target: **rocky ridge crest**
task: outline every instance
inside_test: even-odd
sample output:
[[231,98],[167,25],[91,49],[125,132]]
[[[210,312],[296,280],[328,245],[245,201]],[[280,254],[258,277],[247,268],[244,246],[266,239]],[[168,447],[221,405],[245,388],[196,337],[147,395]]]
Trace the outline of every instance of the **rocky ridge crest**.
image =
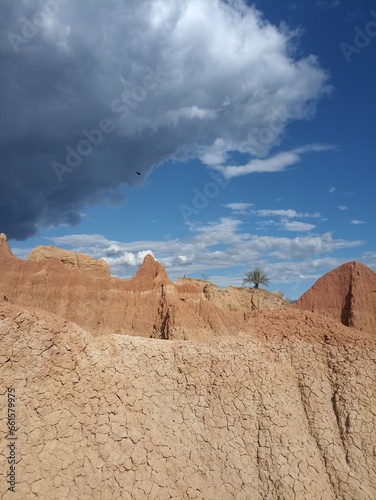
[[82,253],[76,253],[69,250],[65,250],[52,246],[38,246],[29,253],[28,260],[34,262],[43,262],[53,258],[57,259],[67,266],[89,273],[91,275],[101,277],[110,277],[110,266],[103,260],[97,260]]

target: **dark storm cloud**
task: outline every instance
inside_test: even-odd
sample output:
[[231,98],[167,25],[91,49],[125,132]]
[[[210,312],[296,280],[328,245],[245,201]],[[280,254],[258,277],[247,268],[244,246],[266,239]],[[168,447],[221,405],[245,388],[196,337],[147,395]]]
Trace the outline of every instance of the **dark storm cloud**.
[[1,136],[0,231],[7,233],[10,238],[25,239],[42,227],[63,224],[78,224],[82,207],[112,198],[121,184],[133,185],[140,180],[135,171],[147,175],[153,167],[168,159],[183,159],[190,154],[210,165],[213,154],[225,159],[227,151],[237,150],[254,154],[260,152],[254,139],[259,128],[268,126],[276,109],[283,109],[283,122],[263,146],[263,154],[277,141],[289,121],[306,117],[324,91],[327,76],[313,57],[292,61],[290,35],[268,24],[257,11],[246,7],[241,1],[231,2],[212,0],[91,0],[49,0],[45,2],[3,0],[0,24],[1,46],[0,50]]

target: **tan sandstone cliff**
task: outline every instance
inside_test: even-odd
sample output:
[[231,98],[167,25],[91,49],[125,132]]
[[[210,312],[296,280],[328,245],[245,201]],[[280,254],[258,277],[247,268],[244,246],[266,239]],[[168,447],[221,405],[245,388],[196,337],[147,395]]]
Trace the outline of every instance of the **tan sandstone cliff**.
[[296,303],[296,307],[303,310],[307,310],[320,313],[343,323],[344,325],[367,331],[376,335],[376,273],[366,266],[358,262],[353,261],[345,264],[331,271],[320,278]]
[[135,335],[167,339],[183,339],[211,335],[225,335],[241,331],[251,312],[258,309],[277,308],[289,303],[282,297],[263,291],[232,289],[208,294],[193,283],[172,283],[167,276],[163,266],[148,255],[134,277],[128,281],[111,277],[106,267],[99,261],[50,247],[39,247],[30,254],[28,262],[17,258],[10,252],[5,236],[0,241],[0,296],[12,303],[27,307],[39,307],[75,323],[96,335],[112,333]]

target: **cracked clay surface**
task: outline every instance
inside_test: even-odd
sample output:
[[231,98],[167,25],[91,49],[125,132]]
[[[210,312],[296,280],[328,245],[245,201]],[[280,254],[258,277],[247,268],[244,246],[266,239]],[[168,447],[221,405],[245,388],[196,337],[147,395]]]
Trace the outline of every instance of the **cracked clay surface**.
[[[376,500],[376,354],[375,337],[328,322],[320,336],[301,335],[305,325],[313,324],[315,316],[298,311],[279,321],[285,324],[284,335],[279,335],[278,313],[269,313],[269,326],[266,334],[256,319],[247,334],[203,342],[166,341],[118,335],[93,337],[78,326],[41,310],[28,310],[0,301],[0,377],[1,499],[73,499],[180,500],[184,499],[231,500],[311,500]],[[16,391],[17,451],[17,484],[15,494],[6,490],[6,439],[7,432],[6,391],[11,385]]]

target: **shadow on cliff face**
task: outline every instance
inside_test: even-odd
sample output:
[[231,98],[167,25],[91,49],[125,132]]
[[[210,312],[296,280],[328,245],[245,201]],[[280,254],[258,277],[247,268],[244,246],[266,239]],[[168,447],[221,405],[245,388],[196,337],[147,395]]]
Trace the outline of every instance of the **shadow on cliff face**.
[[352,326],[352,308],[353,298],[352,287],[352,283],[350,283],[349,289],[345,298],[344,303],[342,310],[341,317],[341,323],[345,325],[346,326]]

